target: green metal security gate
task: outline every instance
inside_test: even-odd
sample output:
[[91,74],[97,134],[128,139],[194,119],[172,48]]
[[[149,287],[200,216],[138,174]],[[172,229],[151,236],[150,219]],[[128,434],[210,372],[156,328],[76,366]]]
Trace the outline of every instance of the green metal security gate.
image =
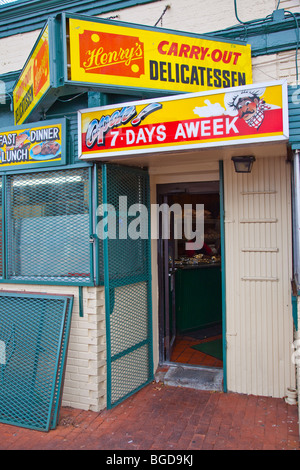
[[73,297],[32,293],[2,292],[0,294],[0,422],[42,431],[48,431],[55,428],[58,420],[61,398],[73,303]]
[[[111,408],[141,388],[153,379],[152,324],[150,249],[149,194],[148,174],[143,171],[123,166],[105,165],[102,169],[102,202],[108,211],[104,213],[112,217],[106,226],[107,230],[110,222],[115,230],[115,237],[103,236],[104,280],[105,290],[107,341],[107,371],[108,391],[107,407]],[[113,221],[114,216],[116,221],[115,228]]]

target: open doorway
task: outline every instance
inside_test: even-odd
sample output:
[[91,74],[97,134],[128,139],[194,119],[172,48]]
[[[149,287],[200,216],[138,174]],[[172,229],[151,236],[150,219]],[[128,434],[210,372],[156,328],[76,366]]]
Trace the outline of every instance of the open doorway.
[[220,202],[219,181],[212,182],[190,183],[158,185],[158,205],[166,204],[170,207],[174,204],[179,204],[184,215],[184,205],[192,206],[194,212],[197,204],[204,204],[204,243],[202,248],[198,250],[187,250],[184,236],[180,239],[176,239],[172,230],[168,239],[160,239],[158,248],[159,282],[160,336],[160,363],[175,363],[196,366],[223,368],[222,309],[221,247],[220,218]]

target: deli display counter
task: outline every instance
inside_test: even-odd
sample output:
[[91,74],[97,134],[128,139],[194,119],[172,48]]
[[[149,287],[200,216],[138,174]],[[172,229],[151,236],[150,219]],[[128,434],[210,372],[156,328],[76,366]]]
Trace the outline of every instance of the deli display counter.
[[197,252],[185,251],[185,240],[175,240],[174,262],[170,259],[174,272],[175,294],[176,328],[178,333],[182,333],[191,330],[204,329],[222,321],[222,295],[221,272],[220,233],[220,225],[219,212],[213,215],[211,211],[206,209],[205,212],[204,235],[204,244],[201,250]]
[[[182,230],[170,230],[169,239],[161,242],[159,246],[159,256],[160,316],[161,320],[160,337],[161,357],[168,361],[202,365],[211,364],[211,360],[202,350],[195,348],[203,341],[219,341],[222,334],[222,287],[221,264],[220,197],[218,180],[194,184],[162,185],[158,190],[158,204],[166,204],[170,209],[170,225]],[[197,238],[196,231],[199,227],[199,213],[203,220],[203,246],[197,250],[198,244],[193,241]],[[179,214],[178,205],[181,210],[181,219]],[[191,228],[186,230],[189,223]]]
[[186,257],[175,260],[175,266],[176,318],[176,327],[179,334],[186,331],[205,328],[221,322],[222,308],[221,274],[221,261],[220,256],[207,256],[201,254],[191,257]]

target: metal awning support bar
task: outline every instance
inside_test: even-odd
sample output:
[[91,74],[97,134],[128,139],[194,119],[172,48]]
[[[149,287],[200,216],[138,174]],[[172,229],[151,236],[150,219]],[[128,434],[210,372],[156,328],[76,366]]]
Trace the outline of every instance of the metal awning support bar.
[[[293,269],[294,277],[294,281],[297,291],[297,295],[296,299],[297,305],[297,319],[298,319],[296,328],[299,328],[299,314],[298,303],[300,276],[300,154],[299,150],[295,150],[293,157],[293,172],[292,191],[293,223],[293,258],[294,264]],[[296,364],[296,378],[297,388],[299,427],[299,436],[300,434],[300,366],[299,361]],[[299,337],[299,329],[296,333],[296,341]]]
[[300,282],[300,154],[299,150],[295,150],[293,158],[293,186],[292,190],[293,206],[293,259],[294,265],[293,269],[294,273],[294,279],[297,288],[297,292],[299,292]]

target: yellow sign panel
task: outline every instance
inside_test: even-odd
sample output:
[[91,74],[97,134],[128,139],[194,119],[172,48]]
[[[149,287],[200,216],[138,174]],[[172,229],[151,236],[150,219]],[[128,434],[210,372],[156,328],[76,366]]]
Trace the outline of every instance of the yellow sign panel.
[[70,61],[71,69],[69,77],[72,81],[114,86],[183,92],[195,92],[206,90],[246,85],[252,83],[251,51],[250,45],[235,44],[207,39],[191,35],[187,36],[161,31],[142,29],[79,19],[69,18],[70,49]]
[[27,127],[21,126],[11,128],[0,133],[0,170],[18,169],[26,167],[36,167],[58,165],[65,164],[66,159],[65,150],[65,123],[63,119],[59,121],[44,121],[39,124],[31,124]]
[[37,44],[24,68],[18,81],[14,89],[13,95],[15,124],[18,125],[23,123],[50,86],[49,53],[49,48],[48,25],[43,32]]
[[171,97],[125,103],[117,105],[79,111],[79,143],[80,159],[94,159],[112,157],[132,156],[138,154],[229,145],[258,143],[284,140],[288,140],[287,82],[274,82],[272,83],[239,87],[223,90],[187,94]]

